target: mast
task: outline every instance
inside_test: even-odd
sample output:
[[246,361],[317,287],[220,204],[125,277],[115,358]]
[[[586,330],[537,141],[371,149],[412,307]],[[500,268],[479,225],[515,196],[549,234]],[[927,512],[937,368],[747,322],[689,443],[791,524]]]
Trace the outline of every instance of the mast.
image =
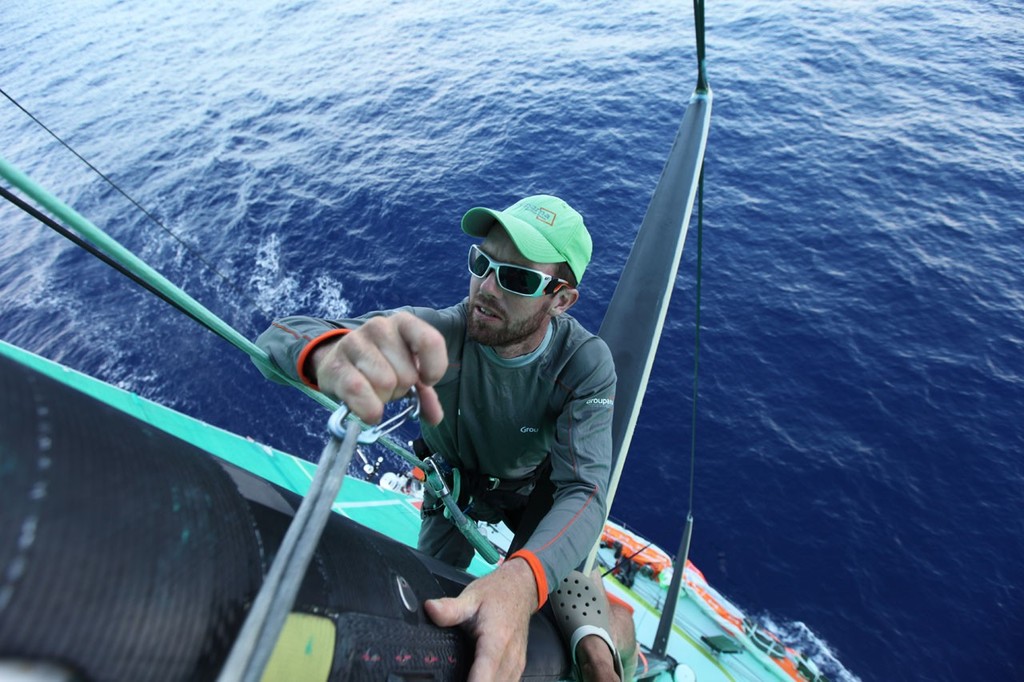
[[[703,48],[703,0],[694,0],[696,30],[698,34],[698,81],[677,134],[598,334],[608,345],[613,355],[617,375],[616,400],[612,426],[613,448],[613,467],[607,499],[607,511],[611,508],[646,389],[674,285],[693,206],[697,195],[710,123],[712,93],[705,76]],[[596,544],[586,562],[586,573],[593,568],[598,548]]]

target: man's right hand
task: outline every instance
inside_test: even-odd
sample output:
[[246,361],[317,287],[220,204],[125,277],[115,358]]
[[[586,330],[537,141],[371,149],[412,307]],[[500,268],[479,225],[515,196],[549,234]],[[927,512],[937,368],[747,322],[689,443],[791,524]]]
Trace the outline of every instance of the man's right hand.
[[433,326],[406,312],[400,312],[390,316],[371,318],[357,329],[314,348],[309,360],[309,372],[323,393],[346,404],[353,413],[367,424],[376,424],[381,420],[386,402],[403,397],[413,385],[419,391],[421,418],[431,424],[437,424],[443,417],[443,410],[432,386],[443,377],[448,365],[446,345],[443,337]]

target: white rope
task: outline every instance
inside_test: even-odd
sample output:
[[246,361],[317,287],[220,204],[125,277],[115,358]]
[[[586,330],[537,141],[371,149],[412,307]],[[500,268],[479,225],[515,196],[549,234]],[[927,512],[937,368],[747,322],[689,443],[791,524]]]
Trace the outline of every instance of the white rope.
[[339,492],[354,451],[361,428],[357,422],[348,425],[343,441],[334,435],[324,448],[312,483],[285,535],[283,542],[219,676],[217,682],[258,682],[261,678],[287,618]]

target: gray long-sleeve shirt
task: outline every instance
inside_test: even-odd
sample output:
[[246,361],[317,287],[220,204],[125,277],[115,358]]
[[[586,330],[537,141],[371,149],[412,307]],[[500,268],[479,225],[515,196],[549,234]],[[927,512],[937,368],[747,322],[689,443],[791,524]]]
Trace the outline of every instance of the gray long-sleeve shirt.
[[523,549],[537,559],[545,574],[540,576],[531,561],[539,586],[544,580],[545,594],[581,563],[599,536],[603,524],[612,457],[611,423],[615,383],[613,359],[605,343],[566,314],[554,317],[545,340],[534,353],[511,359],[500,358],[492,349],[467,338],[467,302],[443,310],[415,307],[370,313],[359,318],[331,321],[305,317],[289,317],[276,322],[256,340],[283,372],[300,379],[298,362],[304,348],[319,336],[336,328],[354,328],[370,317],[405,310],[440,330],[447,345],[449,367],[435,387],[446,416],[437,426],[421,425],[422,436],[430,448],[461,469],[508,480],[527,476],[550,455],[552,465],[551,479],[555,486],[554,503]]

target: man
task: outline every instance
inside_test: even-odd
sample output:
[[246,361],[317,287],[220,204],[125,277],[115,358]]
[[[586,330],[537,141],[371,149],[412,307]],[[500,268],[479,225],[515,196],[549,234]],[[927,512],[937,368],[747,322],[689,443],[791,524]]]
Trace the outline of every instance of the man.
[[[524,667],[529,618],[583,561],[601,532],[611,464],[611,427],[615,374],[608,346],[566,314],[580,296],[577,287],[591,258],[592,242],[581,215],[556,196],[540,195],[524,198],[504,211],[476,207],[463,215],[462,231],[484,240],[469,249],[470,290],[467,300],[443,310],[409,307],[335,322],[294,316],[274,323],[257,341],[282,370],[348,405],[364,422],[377,423],[388,401],[403,396],[412,385],[420,391],[423,445],[461,473],[471,518],[489,521],[505,520],[516,533],[507,559],[496,571],[471,583],[458,598],[427,601],[425,608],[436,625],[469,627],[478,643],[470,680],[518,679]],[[631,664],[635,645],[629,613],[612,608],[611,623],[576,623],[568,633],[574,658],[587,679],[616,679],[621,671],[612,638]],[[474,550],[453,524],[436,511],[438,501],[427,495],[419,548],[462,569],[469,564]],[[555,610],[573,600],[572,593],[560,590]]]

